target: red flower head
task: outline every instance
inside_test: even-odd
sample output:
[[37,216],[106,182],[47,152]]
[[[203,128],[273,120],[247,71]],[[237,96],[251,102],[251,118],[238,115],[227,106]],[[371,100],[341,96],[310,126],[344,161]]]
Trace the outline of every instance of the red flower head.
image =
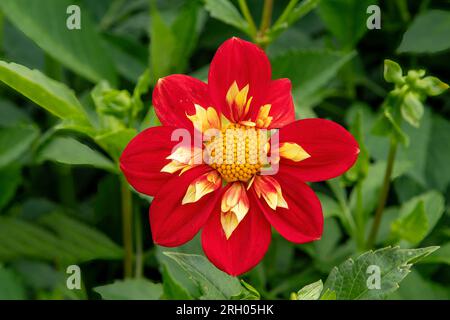
[[232,275],[242,274],[258,264],[267,250],[271,239],[271,225],[286,239],[295,243],[303,243],[320,239],[323,228],[323,217],[320,203],[316,195],[306,183],[329,179],[341,175],[353,165],[359,152],[358,144],[349,132],[335,122],[319,119],[295,120],[290,80],[286,79],[271,80],[271,66],[265,53],[255,45],[237,38],[232,38],[221,45],[212,61],[208,78],[208,84],[186,75],[172,75],[159,80],[153,92],[153,105],[163,126],[149,128],[136,136],[125,149],[120,160],[121,168],[130,184],[138,191],[154,197],[150,210],[150,222],[154,243],[170,247],[179,246],[190,240],[202,229],[202,246],[207,257],[220,269]]

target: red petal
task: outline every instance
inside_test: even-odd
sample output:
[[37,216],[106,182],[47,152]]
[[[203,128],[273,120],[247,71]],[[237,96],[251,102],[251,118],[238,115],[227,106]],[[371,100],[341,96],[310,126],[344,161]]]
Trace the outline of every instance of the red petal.
[[195,113],[195,103],[205,108],[212,106],[209,97],[207,84],[199,80],[189,76],[179,74],[175,74],[159,79],[153,91],[153,103],[157,116],[163,125],[179,127],[180,128],[192,128],[192,122],[187,118],[186,114],[191,115]]
[[310,158],[297,162],[282,158],[279,166],[288,165],[284,170],[289,171],[296,175],[300,180],[313,182],[330,179],[339,176],[348,170],[356,161],[359,151],[359,147],[357,142],[353,136],[344,128],[340,125],[332,121],[321,119],[305,119],[296,121],[282,128],[279,132],[279,142],[289,142],[296,143],[302,147],[310,156]]
[[120,167],[129,183],[138,191],[145,194],[153,196],[157,193],[162,186],[172,175],[160,171],[170,160],[165,159],[171,154],[173,146],[179,141],[171,141],[171,133],[177,128],[169,127],[153,127],[145,130],[132,139],[124,150],[120,158]]
[[[267,91],[267,95],[268,94],[263,102],[265,104],[271,104],[271,108],[269,114],[272,120],[268,128],[280,128],[295,121],[295,112],[293,100],[291,90],[291,83],[289,79],[278,79],[271,82]],[[252,109],[253,113],[250,119],[256,120],[258,113],[259,107]]]
[[207,257],[216,267],[229,274],[235,276],[242,274],[246,272],[258,264],[265,254],[269,246],[271,238],[271,229],[269,224],[261,211],[255,203],[250,203],[250,210],[231,235],[229,239],[227,240],[220,221],[220,205],[215,209],[205,226],[202,232],[202,243],[203,249]]
[[239,88],[249,85],[249,92],[248,97],[253,97],[251,108],[259,108],[267,92],[271,77],[271,69],[269,60],[264,51],[254,44],[237,38],[233,37],[222,44],[218,49],[211,63],[208,78],[208,83],[210,96],[216,106],[224,113],[227,118],[231,119],[230,114],[226,100],[226,95],[231,85],[236,81]]
[[320,239],[323,229],[323,216],[320,202],[316,195],[308,185],[292,176],[282,175],[279,174],[274,177],[280,183],[283,196],[288,205],[288,209],[278,207],[276,211],[270,208],[264,200],[258,199],[255,192],[251,192],[252,201],[257,201],[264,213],[266,218],[271,224],[283,237],[292,242],[297,243],[304,243]]
[[151,204],[149,215],[153,239],[155,243],[163,246],[172,247],[181,245],[192,239],[201,228],[205,224],[213,209],[220,200],[220,192],[213,192],[206,195],[196,202],[182,205],[182,200],[186,193],[188,187],[191,182],[203,174],[211,170],[210,166],[201,165],[189,170],[181,175],[174,175],[160,190]]

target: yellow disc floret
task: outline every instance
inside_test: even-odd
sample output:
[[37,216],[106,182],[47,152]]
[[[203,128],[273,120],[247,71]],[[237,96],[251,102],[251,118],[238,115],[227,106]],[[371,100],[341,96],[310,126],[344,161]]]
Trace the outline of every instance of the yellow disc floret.
[[227,182],[241,181],[245,182],[251,179],[255,174],[259,173],[267,153],[267,139],[265,130],[258,129],[254,127],[238,124],[231,124],[221,130],[220,134],[213,137],[207,145],[206,149],[209,155],[209,162],[211,166],[218,171]]

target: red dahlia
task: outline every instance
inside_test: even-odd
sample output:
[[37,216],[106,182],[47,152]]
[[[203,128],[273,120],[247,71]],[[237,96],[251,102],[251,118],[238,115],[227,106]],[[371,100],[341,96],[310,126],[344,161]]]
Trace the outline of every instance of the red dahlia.
[[[221,45],[211,63],[207,83],[185,75],[172,75],[159,80],[153,92],[153,104],[162,126],[149,128],[136,136],[125,149],[120,160],[120,166],[130,184],[138,191],[154,197],[149,213],[153,240],[159,245],[171,247],[182,245],[194,237],[201,228],[204,253],[215,266],[231,275],[239,275],[257,265],[266,252],[271,240],[271,225],[286,239],[295,243],[303,243],[320,239],[324,227],[321,205],[316,195],[306,183],[325,180],[341,175],[353,165],[359,152],[358,145],[352,135],[341,126],[331,121],[320,119],[295,120],[290,80],[286,79],[271,80],[270,62],[264,52],[255,45],[233,37]],[[180,143],[180,127],[194,139]]]

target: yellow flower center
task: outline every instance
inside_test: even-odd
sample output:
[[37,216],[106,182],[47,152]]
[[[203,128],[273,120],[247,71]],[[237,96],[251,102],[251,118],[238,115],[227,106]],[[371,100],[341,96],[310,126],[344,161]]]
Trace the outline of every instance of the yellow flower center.
[[267,161],[268,145],[268,139],[266,134],[266,130],[258,129],[254,127],[240,124],[231,124],[220,131],[220,133],[212,137],[210,142],[206,146],[206,151],[209,156],[209,163],[212,168],[216,169],[227,182],[241,181],[245,182],[249,180],[256,174],[260,172],[261,168]]

